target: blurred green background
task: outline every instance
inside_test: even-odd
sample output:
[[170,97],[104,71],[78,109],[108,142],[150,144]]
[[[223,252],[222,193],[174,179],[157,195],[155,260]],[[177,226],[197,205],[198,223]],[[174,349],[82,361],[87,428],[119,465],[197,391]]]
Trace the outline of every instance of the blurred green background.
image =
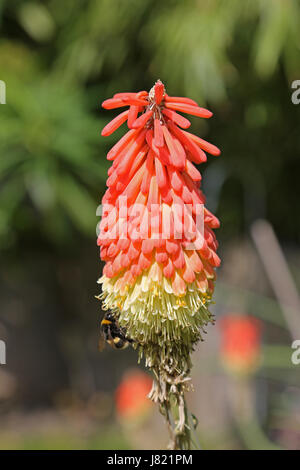
[[[115,413],[114,391],[127,369],[136,363],[135,353],[129,350],[119,353],[107,349],[100,355],[97,350],[100,308],[93,296],[99,292],[96,283],[102,268],[96,243],[96,209],[104,192],[108,163],[105,157],[107,151],[124,132],[123,128],[108,138],[100,137],[101,128],[118,113],[101,110],[101,102],[116,92],[149,90],[158,77],[164,82],[170,95],[188,96],[215,112],[210,121],[192,118],[193,131],[221,148],[222,156],[210,158],[202,168],[207,205],[222,221],[217,234],[223,263],[219,271],[214,310],[218,325],[209,328],[206,342],[200,345],[194,359],[194,381],[197,387],[190,401],[199,419],[198,433],[204,448],[300,448],[300,367],[291,363],[291,343],[296,334],[290,324],[299,322],[300,249],[299,183],[300,163],[300,106],[292,103],[292,82],[300,78],[300,3],[296,0],[67,0],[28,1],[2,0],[0,5],[0,79],[6,83],[6,104],[0,104],[0,336],[7,346],[7,365],[0,365],[0,448],[160,448],[168,436],[162,422],[145,422],[128,427]],[[264,324],[260,368],[247,379],[246,403],[254,409],[254,418],[239,423],[239,412],[232,404],[245,385],[223,370],[219,351],[220,333],[218,318],[233,311],[260,317]],[[282,258],[270,271],[277,272],[277,285],[265,269],[253,232],[253,222],[264,218],[272,226],[279,241]],[[264,257],[276,260],[271,245]],[[282,289],[276,289],[280,278]]]

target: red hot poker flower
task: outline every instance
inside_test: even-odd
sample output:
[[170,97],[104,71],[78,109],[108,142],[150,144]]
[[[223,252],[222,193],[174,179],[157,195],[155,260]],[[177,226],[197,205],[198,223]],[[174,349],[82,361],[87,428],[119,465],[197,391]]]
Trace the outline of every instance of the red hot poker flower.
[[101,248],[101,258],[105,263],[102,277],[99,281],[102,285],[103,308],[113,312],[120,325],[145,357],[147,366],[152,368],[157,378],[156,386],[152,391],[152,398],[162,404],[169,402],[168,393],[172,390],[180,395],[185,389],[190,367],[190,354],[194,345],[201,337],[201,330],[212,318],[208,308],[214,288],[215,269],[221,262],[216,253],[218,245],[213,229],[219,228],[219,221],[204,205],[205,199],[200,187],[202,177],[195,165],[207,161],[206,153],[216,156],[221,153],[218,148],[188,131],[191,124],[180,112],[209,119],[213,114],[188,98],[168,96],[162,83],[159,79],[150,92],[118,93],[101,104],[106,109],[127,108],[103,128],[102,135],[108,136],[127,121],[129,131],[108,151],[107,158],[113,163],[108,172],[107,189],[102,201],[103,211],[98,243]]
[[152,381],[149,375],[141,371],[132,370],[128,372],[121,382],[116,391],[116,405],[118,416],[123,419],[131,419],[138,418],[144,415],[146,411],[148,411],[151,404],[147,399],[147,395],[151,389]]
[[261,348],[261,324],[259,320],[249,315],[235,314],[231,314],[223,317],[220,324],[222,333],[221,340],[221,356],[223,364],[227,370],[234,373],[245,374],[252,372],[258,367],[259,363]]

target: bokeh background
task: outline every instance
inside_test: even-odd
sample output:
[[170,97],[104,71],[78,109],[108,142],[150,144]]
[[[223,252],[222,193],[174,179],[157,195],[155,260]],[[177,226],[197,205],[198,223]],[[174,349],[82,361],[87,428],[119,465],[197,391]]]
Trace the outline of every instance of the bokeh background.
[[193,131],[222,149],[221,157],[211,157],[203,167],[203,185],[208,207],[222,220],[218,234],[222,264],[219,270],[214,309],[216,321],[195,353],[193,375],[195,391],[189,395],[190,407],[200,421],[194,435],[204,449],[300,448],[300,366],[292,363],[292,341],[300,337],[299,287],[300,283],[300,183],[300,106],[292,103],[292,81],[300,79],[300,3],[296,0],[67,0],[26,1],[1,0],[0,5],[0,79],[6,82],[6,104],[0,104],[0,338],[6,342],[7,365],[0,365],[0,448],[39,449],[125,449],[162,448],[169,437],[158,413],[143,398],[149,386],[149,379],[132,350],[120,352],[107,349],[101,355],[97,349],[101,312],[96,281],[102,268],[96,243],[96,209],[104,192],[107,169],[106,152],[123,133],[124,128],[106,139],[100,137],[100,130],[115,114],[101,110],[100,103],[118,91],[149,90],[158,77],[164,82],[170,95],[188,96],[215,112],[211,120],[192,119]]

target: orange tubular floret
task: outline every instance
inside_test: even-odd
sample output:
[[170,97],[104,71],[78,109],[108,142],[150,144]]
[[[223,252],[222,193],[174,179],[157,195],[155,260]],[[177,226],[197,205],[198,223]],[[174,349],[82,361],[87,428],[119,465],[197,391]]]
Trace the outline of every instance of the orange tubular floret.
[[141,106],[145,106],[148,104],[147,101],[138,99],[131,97],[126,97],[122,99],[118,98],[114,98],[106,100],[102,103],[102,107],[106,109],[113,109],[121,107],[134,105]]
[[133,122],[132,127],[136,129],[136,128],[140,128],[145,126],[148,120],[152,117],[153,113],[153,112],[151,109],[143,114]]
[[164,143],[164,136],[163,134],[162,127],[159,120],[155,118],[154,123],[154,137],[155,145],[158,147],[163,147]]
[[132,144],[129,151],[127,153],[122,160],[116,171],[117,171],[118,175],[122,175],[128,171],[133,161],[144,142],[145,135],[146,131],[144,129],[139,135]]
[[130,129],[133,128],[133,123],[136,121],[140,107],[138,106],[133,105],[131,106],[130,106],[128,118],[128,126]]
[[164,115],[176,124],[185,129],[190,127],[191,124],[190,121],[185,118],[174,111],[166,109],[162,109],[164,110],[162,111]]
[[160,189],[163,189],[167,187],[167,183],[168,183],[167,177],[166,170],[164,166],[159,159],[160,158],[155,157],[155,166],[157,182]]
[[139,134],[139,130],[130,130],[114,145],[108,153],[107,155],[107,159],[110,160],[114,160],[119,152],[121,152],[131,140]]
[[171,162],[175,167],[180,168],[184,168],[185,164],[185,157],[184,153],[179,151],[180,150],[176,148],[174,141],[174,139],[165,125],[163,125],[162,128],[164,136],[168,149],[170,153]]
[[146,165],[142,183],[141,187],[141,191],[143,194],[147,194],[149,192],[149,188],[151,179],[153,172],[153,155],[151,150],[149,150],[147,157]]
[[108,124],[104,127],[101,133],[102,136],[108,136],[110,135],[117,129],[126,121],[128,117],[129,112],[128,110],[120,114]]
[[205,154],[194,142],[189,139],[188,138],[182,130],[177,127],[174,123],[169,121],[169,127],[173,134],[180,140],[183,145],[185,145],[193,157],[193,161],[195,161],[195,163],[201,163],[206,161],[207,159]]
[[121,100],[125,103],[128,103],[130,105],[143,106],[147,106],[148,102],[144,100],[136,98],[132,98],[128,97],[127,99],[126,97]]
[[160,105],[164,95],[164,86],[160,80],[158,80],[155,85],[154,89],[155,97],[155,101],[157,105]]
[[217,147],[210,143],[202,139],[195,135],[185,131],[183,131],[186,136],[202,148],[202,149],[215,156],[219,156],[221,152],[218,147]]
[[166,94],[165,95],[165,100],[166,102],[170,102],[183,103],[197,106],[198,108],[198,103],[195,101],[189,98],[183,97],[172,97]]
[[[117,93],[112,97],[115,98],[119,98],[121,99],[126,98],[137,98],[138,93],[132,92],[125,92],[121,93]],[[147,96],[147,92],[143,92],[146,93]]]
[[195,182],[201,181],[202,177],[201,174],[197,168],[187,159],[186,161],[186,165],[185,170],[188,175],[194,180],[192,181],[197,181]]
[[165,106],[170,109],[173,110],[177,110],[185,113],[204,118],[210,118],[213,114],[212,112],[204,108],[199,107],[186,104],[171,102],[166,102]]

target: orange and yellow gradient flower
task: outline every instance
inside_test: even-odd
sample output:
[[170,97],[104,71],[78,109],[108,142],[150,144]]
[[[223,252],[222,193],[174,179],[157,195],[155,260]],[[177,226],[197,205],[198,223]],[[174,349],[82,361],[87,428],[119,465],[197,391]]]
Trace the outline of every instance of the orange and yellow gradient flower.
[[221,360],[225,370],[233,374],[242,375],[247,375],[256,371],[260,364],[261,354],[261,322],[256,318],[249,315],[237,314],[228,314],[222,318],[220,322],[221,330]]
[[123,378],[116,391],[115,397],[116,407],[118,418],[126,424],[139,423],[147,416],[151,409],[152,403],[146,398],[151,389],[152,381],[149,375],[142,371],[132,369],[134,370],[129,370]]
[[159,79],[148,93],[144,91],[136,93],[118,93],[101,104],[106,109],[129,107],[110,122],[102,131],[102,136],[109,136],[127,120],[129,131],[112,147],[106,157],[113,162],[108,172],[107,189],[102,201],[102,215],[98,244],[101,248],[101,258],[105,263],[102,276],[98,282],[102,284],[103,308],[112,311],[139,351],[145,358],[147,366],[152,368],[160,384],[151,398],[163,402],[170,387],[183,389],[191,365],[189,357],[194,345],[201,337],[201,329],[213,319],[208,309],[214,289],[215,269],[221,262],[216,253],[218,245],[213,229],[219,228],[219,221],[204,205],[205,199],[201,189],[201,174],[195,165],[207,161],[206,153],[217,156],[220,152],[218,148],[186,130],[192,123],[178,112],[209,119],[213,113],[201,107],[192,99],[168,96],[162,83]]

